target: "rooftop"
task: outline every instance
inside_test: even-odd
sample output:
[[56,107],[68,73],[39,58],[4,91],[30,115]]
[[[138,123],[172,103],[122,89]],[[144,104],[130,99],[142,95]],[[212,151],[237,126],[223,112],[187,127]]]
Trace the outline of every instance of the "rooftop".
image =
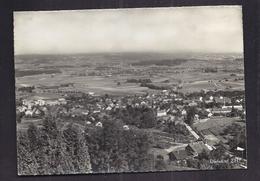
[[197,141],[199,142],[194,142],[189,144],[188,146],[195,152],[199,154],[200,153],[204,150],[209,151],[208,147],[206,146],[205,145],[202,141]]
[[176,150],[178,151],[173,151],[168,154],[171,155],[177,160],[182,160],[190,156],[190,154],[185,150]]

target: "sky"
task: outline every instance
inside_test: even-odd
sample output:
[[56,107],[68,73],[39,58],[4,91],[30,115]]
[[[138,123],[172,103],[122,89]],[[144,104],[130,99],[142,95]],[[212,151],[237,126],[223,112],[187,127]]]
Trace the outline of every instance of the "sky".
[[50,11],[26,11],[14,12],[14,50],[16,55],[21,54],[63,54],[86,53],[113,52],[165,52],[170,53],[189,52],[212,53],[243,53],[242,6],[205,6],[203,7],[185,7],[151,8],[119,9],[80,10]]

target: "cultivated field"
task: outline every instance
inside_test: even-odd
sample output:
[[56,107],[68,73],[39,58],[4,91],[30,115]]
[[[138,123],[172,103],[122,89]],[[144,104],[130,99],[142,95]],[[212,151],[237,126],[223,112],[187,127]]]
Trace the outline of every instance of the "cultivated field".
[[[140,54],[121,53],[123,54],[97,54],[75,55],[38,55],[18,56],[15,58],[16,80],[17,87],[24,85],[35,85],[36,87],[45,86],[58,86],[59,84],[72,83],[74,87],[70,89],[85,92],[94,92],[98,94],[141,94],[152,90],[146,87],[142,87],[137,83],[127,83],[127,78],[144,79],[150,79],[153,85],[171,88],[176,88],[179,84],[182,88],[177,91],[186,92],[191,92],[205,90],[244,90],[243,67],[243,59],[239,59],[240,55],[232,55],[228,54],[224,55],[185,55],[159,54],[144,53]],[[209,69],[214,67],[214,70]]]

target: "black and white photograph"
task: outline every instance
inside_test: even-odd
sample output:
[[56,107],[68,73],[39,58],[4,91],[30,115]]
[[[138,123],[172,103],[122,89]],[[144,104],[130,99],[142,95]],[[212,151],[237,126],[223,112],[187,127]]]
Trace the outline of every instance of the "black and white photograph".
[[160,172],[167,171],[247,169],[247,144],[245,95],[242,6],[237,5],[201,6],[171,7],[104,9],[29,11],[17,11],[13,12],[14,41],[15,90],[16,100],[17,175],[53,175],[140,172]]

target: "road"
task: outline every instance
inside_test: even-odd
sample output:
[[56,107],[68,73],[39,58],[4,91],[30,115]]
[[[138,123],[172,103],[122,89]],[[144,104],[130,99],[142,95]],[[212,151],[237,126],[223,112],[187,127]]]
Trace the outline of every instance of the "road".
[[[178,143],[178,145],[172,146],[166,149],[163,149],[169,153],[173,151],[180,150],[180,149],[184,149],[188,144]],[[176,142],[175,144],[177,144]]]
[[190,126],[185,123],[184,124],[190,133],[197,139],[201,138],[200,137]]

